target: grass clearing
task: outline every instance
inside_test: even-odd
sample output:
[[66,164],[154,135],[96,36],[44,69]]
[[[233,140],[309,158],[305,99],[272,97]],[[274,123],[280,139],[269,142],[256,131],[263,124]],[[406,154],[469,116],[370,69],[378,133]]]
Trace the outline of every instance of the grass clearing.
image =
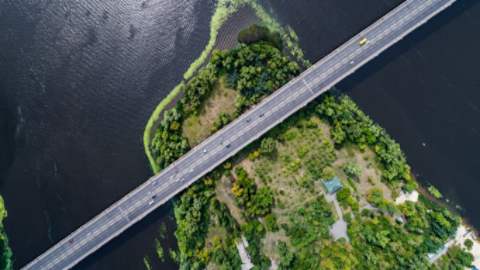
[[[338,159],[333,165],[342,184],[349,187],[354,195],[359,195],[361,199],[366,201],[366,191],[375,186],[380,186],[384,191],[384,199],[392,200],[390,188],[384,183],[380,181],[381,177],[381,172],[379,164],[375,159],[375,154],[372,149],[368,148],[362,151],[358,146],[350,143],[346,143],[345,147],[340,150],[336,150],[338,155]],[[357,182],[355,179],[354,182],[358,191],[356,193],[350,186],[347,180],[348,177],[342,169],[337,167],[339,164],[343,166],[350,162],[350,161],[358,165],[362,168],[361,175]],[[368,181],[368,177],[375,177],[377,180],[374,186]],[[376,169],[379,169],[377,174]]]
[[219,182],[217,182],[215,189],[216,197],[220,202],[224,202],[227,206],[230,211],[230,213],[237,221],[241,225],[245,223],[241,218],[240,214],[241,210],[233,204],[233,200],[230,191],[232,187],[232,185],[230,181],[230,177],[234,177],[232,175],[228,178],[223,176]]
[[237,92],[231,89],[227,88],[224,81],[224,77],[222,77],[216,84],[208,99],[201,105],[199,115],[187,118],[184,122],[182,136],[188,138],[191,147],[194,147],[202,142],[212,134],[211,129],[213,123],[217,118],[220,111],[226,112],[230,115],[235,112],[234,102],[237,96]]

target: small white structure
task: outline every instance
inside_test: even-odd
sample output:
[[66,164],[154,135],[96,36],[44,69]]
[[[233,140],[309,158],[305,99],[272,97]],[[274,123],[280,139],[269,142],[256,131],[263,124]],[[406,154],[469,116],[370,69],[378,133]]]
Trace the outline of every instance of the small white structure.
[[254,265],[252,264],[248,254],[245,247],[247,246],[248,248],[248,243],[242,234],[241,240],[242,238],[242,242],[236,244],[236,246],[238,250],[243,264],[242,265],[242,270],[248,270],[254,267]]

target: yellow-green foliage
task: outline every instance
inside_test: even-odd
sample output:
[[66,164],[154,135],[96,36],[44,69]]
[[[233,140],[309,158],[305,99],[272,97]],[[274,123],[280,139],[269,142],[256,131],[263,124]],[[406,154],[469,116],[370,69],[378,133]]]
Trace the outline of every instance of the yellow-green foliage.
[[164,98],[156,108],[150,118],[145,129],[144,134],[144,139],[143,137],[145,151],[152,167],[153,172],[156,173],[161,170],[156,164],[154,160],[151,152],[149,149],[149,145],[151,141],[151,131],[153,127],[153,123],[159,119],[160,114],[167,104],[171,102],[180,91],[183,84],[183,82],[174,88],[165,99]]
[[[311,66],[309,61],[303,59],[303,52],[298,45],[298,37],[290,26],[285,28],[265,11],[262,6],[258,4],[253,0],[239,0],[235,1],[223,0],[218,0],[215,11],[210,22],[210,38],[208,43],[204,50],[200,55],[190,66],[183,76],[186,80],[190,79],[193,75],[201,66],[205,61],[212,50],[217,38],[218,32],[222,25],[226,22],[230,15],[236,12],[240,8],[249,5],[254,9],[257,16],[274,32],[278,32],[293,55],[306,66]],[[181,83],[174,88],[165,99],[161,101],[152,114],[148,122],[144,132],[144,147],[154,173],[157,173],[160,169],[155,163],[154,159],[150,150],[149,145],[151,141],[151,131],[153,127],[153,123],[159,119],[160,114],[167,104],[172,101],[179,92],[183,84]]]
[[159,240],[156,237],[155,241],[156,251],[159,257],[162,261],[163,263],[164,261],[164,254],[163,249],[161,245]]
[[146,254],[145,257],[143,259],[145,265],[147,269],[147,270],[151,270],[151,267],[149,262],[149,258]]
[[0,226],[3,227],[3,219],[8,215],[4,204],[4,200],[2,196],[0,196]]
[[6,209],[4,205],[4,201],[2,196],[0,196],[0,243],[2,247],[3,250],[1,250],[2,253],[0,259],[0,269],[5,270],[9,270],[13,269],[13,264],[11,259],[12,257],[12,253],[10,248],[9,247],[8,243],[8,239],[5,232],[3,228],[3,220],[6,216],[7,218],[7,213]]

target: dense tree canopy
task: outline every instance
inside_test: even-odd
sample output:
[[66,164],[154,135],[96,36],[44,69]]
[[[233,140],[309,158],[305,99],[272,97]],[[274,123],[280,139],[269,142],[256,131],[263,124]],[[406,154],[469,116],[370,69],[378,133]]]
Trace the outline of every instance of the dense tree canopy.
[[336,144],[341,144],[347,140],[359,145],[362,150],[369,144],[374,150],[378,158],[384,167],[382,176],[389,181],[402,179],[409,180],[410,167],[406,163],[405,157],[398,144],[396,144],[382,128],[372,122],[372,120],[361,111],[357,107],[347,96],[341,96],[337,103],[332,95],[323,95],[321,104],[317,106],[316,110],[322,118],[328,121],[332,124],[331,134]]

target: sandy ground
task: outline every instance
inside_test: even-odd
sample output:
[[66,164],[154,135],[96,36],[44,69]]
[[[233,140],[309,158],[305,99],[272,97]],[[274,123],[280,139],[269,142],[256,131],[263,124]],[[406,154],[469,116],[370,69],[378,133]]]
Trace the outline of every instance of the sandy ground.
[[402,191],[401,194],[395,201],[396,205],[404,203],[406,201],[411,201],[416,202],[418,201],[418,197],[419,193],[416,191],[414,191],[410,194],[404,194]]
[[468,236],[464,237],[464,236],[467,232],[465,226],[461,225],[458,230],[456,234],[454,239],[450,241],[446,244],[446,247],[456,244],[460,245],[460,246],[468,251],[465,246],[464,243],[466,239],[471,239],[474,243],[472,249],[468,252],[472,253],[475,259],[473,263],[474,266],[479,267],[480,265],[480,243],[479,243],[473,239],[471,234]]

